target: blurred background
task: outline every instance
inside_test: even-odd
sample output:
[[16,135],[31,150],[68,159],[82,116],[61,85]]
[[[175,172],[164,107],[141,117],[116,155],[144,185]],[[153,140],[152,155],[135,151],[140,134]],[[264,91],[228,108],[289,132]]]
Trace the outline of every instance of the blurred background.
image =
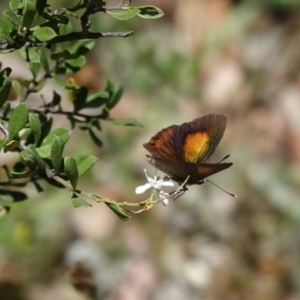
[[[134,31],[134,36],[125,39],[111,38],[98,40],[96,48],[90,53],[86,67],[75,76],[78,83],[87,86],[94,91],[102,88],[106,79],[114,80],[124,86],[125,92],[122,101],[111,111],[114,118],[134,117],[143,123],[144,128],[120,127],[103,122],[101,136],[105,146],[99,150],[81,132],[75,130],[64,154],[87,153],[100,157],[98,163],[80,182],[79,188],[118,201],[136,202],[146,199],[148,194],[135,195],[134,191],[137,186],[145,183],[144,167],[152,177],[155,170],[146,162],[143,144],[164,127],[185,122],[207,113],[220,113],[227,116],[227,130],[212,160],[217,162],[229,153],[232,167],[211,177],[212,182],[239,196],[236,200],[209,183],[199,186],[192,186],[185,195],[168,206],[158,205],[149,211],[134,216],[127,222],[122,222],[104,205],[94,203],[92,208],[73,208],[67,191],[54,189],[46,186],[43,195],[32,191],[30,200],[14,205],[8,215],[0,220],[0,300],[77,300],[94,299],[117,300],[183,300],[187,299],[220,300],[293,300],[300,299],[300,30],[300,1],[296,0],[150,0],[133,1],[133,5],[152,4],[164,9],[165,17],[158,20],[135,19],[127,22],[116,21],[108,16],[99,14],[92,17],[92,31]],[[29,76],[15,54],[0,57],[2,62],[13,67],[16,76]],[[49,1],[53,9],[68,6],[72,1]],[[58,127],[67,124],[62,118],[58,118]],[[2,1],[1,6],[7,8],[7,1]],[[108,6],[118,3],[107,0]],[[73,286],[84,291],[79,293]]]

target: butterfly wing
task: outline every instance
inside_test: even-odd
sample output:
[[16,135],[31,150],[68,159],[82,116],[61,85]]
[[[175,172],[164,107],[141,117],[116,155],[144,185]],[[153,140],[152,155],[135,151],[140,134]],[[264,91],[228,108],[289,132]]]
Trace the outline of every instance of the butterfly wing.
[[150,139],[148,143],[142,145],[150,152],[153,157],[164,158],[180,159],[182,144],[182,139],[180,135],[180,129],[179,131],[180,126],[174,125],[163,129]]
[[143,145],[154,157],[163,158],[170,158],[194,163],[199,162],[203,162],[207,160],[215,150],[219,143],[224,133],[226,126],[226,118],[224,115],[214,114],[206,115],[189,122],[179,125],[173,125],[162,130],[152,137],[149,142]]
[[228,168],[233,165],[230,163],[219,163],[215,164],[199,163],[190,163],[182,161],[172,159],[156,158],[148,156],[147,158],[150,164],[151,164],[156,168],[160,170],[170,176],[174,180],[180,183],[184,182],[189,175],[187,183],[190,184],[195,184],[204,179],[212,175]]
[[190,122],[182,124],[180,127],[180,134],[182,138],[182,144],[183,144],[181,156],[181,160],[188,162],[195,163],[205,162],[212,154],[215,150],[223,136],[226,126],[226,118],[224,115],[216,114],[209,114],[196,119]]

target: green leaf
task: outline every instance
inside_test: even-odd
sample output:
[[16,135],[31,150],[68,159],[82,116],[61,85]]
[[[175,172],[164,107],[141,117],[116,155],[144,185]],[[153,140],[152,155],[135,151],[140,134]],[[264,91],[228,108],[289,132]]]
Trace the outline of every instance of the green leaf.
[[74,129],[76,123],[76,125],[77,125],[79,129],[83,131],[88,130],[89,130],[94,126],[90,123],[92,122],[84,121],[82,121],[75,118],[69,118],[70,121],[72,126],[73,126]]
[[15,33],[15,25],[12,24],[6,16],[2,16],[2,18],[0,22],[0,28],[1,36],[9,43],[14,43],[14,39],[12,37]]
[[11,82],[8,78],[11,73],[12,69],[10,68],[4,68],[0,73],[0,108],[1,108],[8,98],[11,88]]
[[72,47],[72,52],[76,53],[78,55],[86,55],[89,51],[93,49],[96,43],[96,41],[94,40],[81,40],[73,44]]
[[61,24],[60,28],[59,26],[59,31],[60,35],[66,35],[72,32],[73,31],[73,27],[71,22],[69,22],[65,24]]
[[34,80],[33,78],[29,79],[21,79],[20,83],[21,85],[22,86],[26,88],[26,89],[30,89],[31,84],[35,81]]
[[0,85],[1,87],[4,83],[7,78],[8,80],[10,73],[11,75],[12,69],[10,68],[7,68],[3,69],[0,73]]
[[26,170],[26,165],[22,160],[18,160],[20,161],[17,161],[13,167],[12,171],[17,172],[22,172]]
[[26,27],[28,30],[32,24],[38,16],[37,11],[36,4],[30,1],[26,1],[25,4],[26,2],[23,12],[23,27]]
[[79,111],[80,109],[85,108],[86,99],[88,96],[88,91],[86,87],[80,87],[79,89],[75,88],[68,89],[68,95],[70,99],[74,104],[75,111]]
[[51,102],[47,105],[51,105],[49,106],[54,107],[60,105],[61,99],[61,95],[59,94],[55,91],[53,91],[53,94]]
[[[1,39],[3,43],[5,39],[6,43],[7,41],[7,45],[8,43],[12,43],[14,42],[12,38],[8,35],[3,32],[3,29],[2,31],[0,27],[0,41]],[[0,53],[6,54],[11,52],[14,50],[0,50]],[[3,45],[4,47],[4,42]],[[1,27],[1,23],[0,25]]]
[[47,79],[43,79],[39,81],[35,87],[35,92],[38,92],[44,88],[47,83]]
[[22,23],[20,17],[15,14],[14,11],[10,10],[5,10],[7,11],[4,11],[3,15],[7,17],[7,18],[13,25],[22,27],[23,24]]
[[56,174],[60,173],[59,172],[62,160],[62,155],[65,143],[62,140],[59,136],[54,136],[51,149],[51,160]]
[[31,165],[35,164],[33,156],[29,150],[26,149],[24,150],[21,152],[20,151],[20,156],[24,162],[25,163],[26,163],[30,162],[30,166]]
[[30,113],[29,116],[29,123],[32,133],[34,137],[35,145],[37,145],[40,140],[41,136],[41,130],[42,126],[40,121],[37,115],[33,113]]
[[[63,15],[53,14],[54,13],[50,12],[50,9],[47,9],[42,15],[43,18],[47,20],[47,22],[43,23],[40,25],[41,27],[46,26],[50,27],[58,32],[59,30],[59,26],[62,24],[67,24],[69,21],[68,17]],[[37,29],[37,25],[35,28],[31,28],[34,30]],[[48,12],[49,10],[49,14]]]
[[68,50],[70,49],[64,49],[63,51],[55,52],[53,52],[50,56],[51,59],[55,61],[60,60],[65,60],[69,59],[74,58],[74,54],[73,54]]
[[109,95],[107,92],[101,91],[103,92],[97,92],[88,96],[84,104],[84,108],[96,108],[100,107],[105,104],[108,100],[109,99]]
[[35,180],[32,181],[32,182],[38,193],[42,193],[44,190],[40,184]]
[[75,160],[77,165],[78,172],[78,176],[81,176],[88,172],[94,165],[98,159],[97,157],[90,155],[82,154],[74,157]]
[[112,123],[116,125],[127,126],[132,126],[139,127],[143,128],[143,124],[138,121],[134,118],[118,119],[109,118],[105,120],[112,122],[110,123]]
[[59,136],[63,143],[65,143],[68,141],[71,134],[71,130],[64,128],[60,127],[62,128],[58,128],[52,131],[43,141],[40,148],[37,148],[37,152],[39,153],[41,157],[45,158],[50,156],[51,152],[52,143],[55,136]]
[[126,221],[130,219],[130,218],[126,213],[124,209],[123,209],[119,206],[115,204],[111,203],[105,203],[113,212],[117,214],[117,215],[121,220]]
[[123,87],[115,82],[107,81],[106,84],[105,91],[109,93],[109,98],[104,107],[106,109],[109,111],[110,110],[118,103],[122,96],[123,92]]
[[39,115],[40,120],[41,119],[42,127],[41,138],[43,140],[38,143],[41,144],[41,143],[49,134],[52,127],[53,120],[52,117],[49,116]]
[[19,178],[17,179],[24,178],[28,178],[32,176],[36,171],[37,170],[31,170],[29,171],[17,172],[13,171],[10,173],[10,177],[13,178]]
[[48,27],[38,27],[35,31],[34,29],[33,35],[39,40],[44,42],[49,41],[58,35],[56,33],[52,28]]
[[17,191],[4,190],[0,189],[0,198],[5,201],[8,202],[18,202],[23,201],[27,199],[28,199],[27,195],[24,193]]
[[70,84],[64,80],[60,80],[56,78],[52,78],[53,82],[60,87],[68,89],[66,88],[69,88],[74,87],[72,86],[74,85]]
[[[81,87],[75,84],[68,81],[62,80],[60,80],[56,78],[52,78],[53,82],[60,87],[61,87],[67,90],[69,89],[70,90],[77,90],[81,88]],[[83,86],[82,88],[84,88]]]
[[24,7],[25,4],[23,0],[10,0],[9,3],[9,5],[12,10],[16,10],[16,9]]
[[94,143],[99,147],[102,147],[103,144],[101,140],[97,137],[93,131],[93,130],[90,129],[89,132],[89,134]]
[[[41,63],[29,62],[29,68],[32,74],[34,79],[36,78],[40,69],[41,65]],[[40,52],[38,48],[37,51],[38,52]]]
[[8,98],[9,94],[10,93],[12,84],[11,81],[7,80],[5,80],[3,84],[0,88],[0,108],[2,107]]
[[164,14],[163,11],[159,8],[155,6],[150,5],[146,6],[140,6],[138,7],[140,11],[138,15],[140,18],[147,19],[155,19],[160,18],[165,15]]
[[19,142],[15,140],[10,140],[12,141],[7,142],[4,147],[3,149],[4,153],[10,152],[14,150],[15,149],[17,149],[20,145],[20,143]]
[[17,98],[20,98],[22,94],[22,87],[19,81],[15,80],[12,80],[12,87],[15,92],[17,96]]
[[37,151],[37,150],[33,144],[31,144],[27,146],[27,149],[22,151],[21,153],[26,152],[30,152],[28,153],[32,156],[31,157],[35,162],[40,169],[43,169],[48,167],[48,165],[43,160]]
[[40,58],[39,49],[37,48],[31,48],[23,47],[18,50],[21,56],[25,61],[35,63],[40,63]]
[[71,199],[72,203],[75,208],[82,207],[90,207],[93,206],[86,201],[80,198],[76,195],[74,194]]
[[86,63],[86,59],[85,56],[79,56],[73,59],[70,59],[65,62],[64,67],[66,68],[65,75],[67,74],[69,75],[75,73],[81,69]]
[[12,114],[8,123],[9,139],[12,140],[19,132],[19,131],[25,127],[28,121],[29,112],[27,104],[23,103],[21,103],[13,110]]
[[40,60],[45,72],[48,74],[50,74],[50,69],[48,61],[45,50],[44,49],[40,49]]
[[76,161],[73,157],[65,157],[64,160],[64,172],[68,178],[73,188],[74,189],[75,189],[78,181],[78,171]]
[[140,12],[139,8],[135,8],[129,7],[125,10],[119,11],[106,11],[107,15],[108,14],[114,18],[120,20],[128,20],[133,18],[139,14]]

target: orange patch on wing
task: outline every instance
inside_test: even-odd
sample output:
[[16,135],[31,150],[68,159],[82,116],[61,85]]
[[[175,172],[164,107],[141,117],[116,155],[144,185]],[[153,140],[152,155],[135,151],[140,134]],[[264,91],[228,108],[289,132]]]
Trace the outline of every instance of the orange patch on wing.
[[205,155],[207,152],[209,148],[209,137],[207,132],[197,132],[192,134],[188,134],[185,140],[184,145],[184,160],[187,162],[196,163],[201,156]]

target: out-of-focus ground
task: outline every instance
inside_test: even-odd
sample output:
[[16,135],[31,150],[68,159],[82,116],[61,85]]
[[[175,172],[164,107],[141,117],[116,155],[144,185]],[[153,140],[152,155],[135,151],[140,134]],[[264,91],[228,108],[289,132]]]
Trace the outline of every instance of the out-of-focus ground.
[[[73,208],[67,191],[46,187],[43,194],[31,193],[31,199],[13,206],[9,215],[0,220],[0,300],[85,300],[96,289],[96,299],[115,300],[187,300],[293,300],[300,299],[300,49],[300,1],[254,0],[187,0],[183,1],[149,0],[138,3],[158,5],[167,15],[161,20],[120,22],[99,15],[92,18],[94,30],[113,31],[135,30],[134,36],[124,39],[102,39],[89,57],[89,64],[76,77],[78,81],[94,89],[100,89],[105,79],[112,79],[125,86],[124,97],[111,113],[114,118],[135,117],[144,124],[144,128],[119,127],[103,122],[103,148],[99,150],[79,131],[75,129],[66,153],[88,153],[99,156],[99,161],[89,174],[80,181],[80,188],[119,201],[140,201],[147,198],[147,194],[137,196],[134,192],[135,187],[146,182],[142,168],[147,168],[149,175],[154,175],[154,170],[145,160],[146,151],[141,145],[158,131],[167,126],[184,122],[208,113],[226,114],[228,121],[226,132],[212,160],[218,161],[228,153],[234,166],[211,177],[212,182],[239,196],[235,199],[211,185],[192,186],[184,196],[166,207],[158,205],[148,212],[133,216],[129,222],[121,222],[105,205],[94,204],[92,208]],[[16,63],[16,57],[1,56],[4,65]],[[86,290],[86,294],[76,292],[71,283]],[[60,7],[61,3],[52,1],[52,7]],[[26,73],[21,66],[13,71]],[[58,127],[65,122],[59,118]]]

